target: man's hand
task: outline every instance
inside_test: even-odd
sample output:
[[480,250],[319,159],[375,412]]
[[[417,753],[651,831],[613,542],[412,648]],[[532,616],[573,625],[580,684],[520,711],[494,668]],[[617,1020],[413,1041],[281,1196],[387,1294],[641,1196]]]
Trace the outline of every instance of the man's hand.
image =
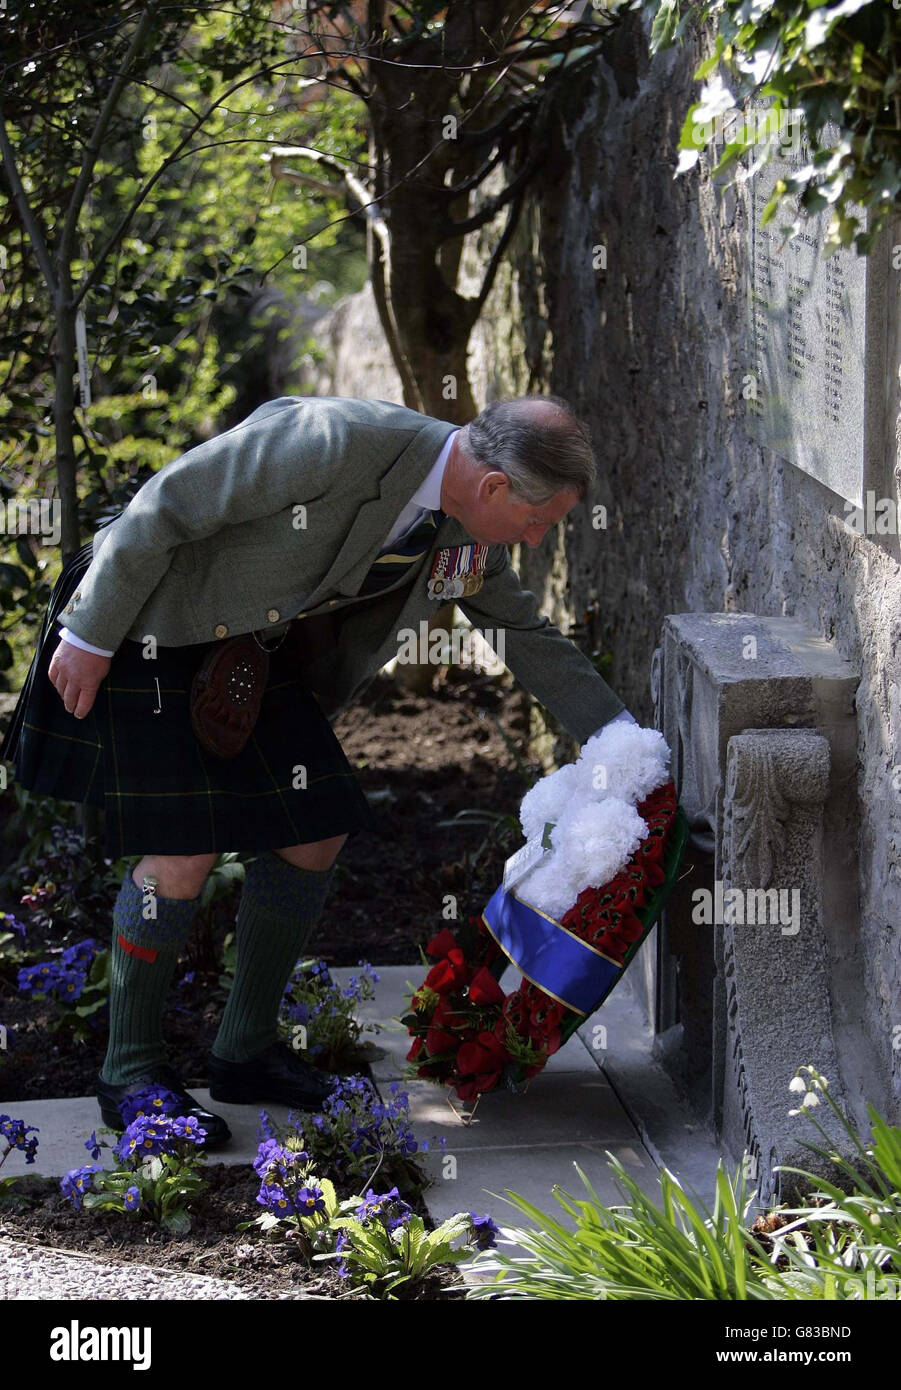
[[112,660],[81,649],[61,639],[54,653],[48,669],[49,678],[60,695],[67,710],[78,718],[84,718],[92,707],[100,684],[109,671]]

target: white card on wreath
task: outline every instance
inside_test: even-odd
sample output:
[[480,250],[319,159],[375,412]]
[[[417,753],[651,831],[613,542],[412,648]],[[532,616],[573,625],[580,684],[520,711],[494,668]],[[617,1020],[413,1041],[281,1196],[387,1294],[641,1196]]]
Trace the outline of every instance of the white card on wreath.
[[535,839],[530,841],[505,861],[502,886],[505,892],[512,891],[553,848],[550,839],[550,833],[554,823],[546,823],[541,840]]

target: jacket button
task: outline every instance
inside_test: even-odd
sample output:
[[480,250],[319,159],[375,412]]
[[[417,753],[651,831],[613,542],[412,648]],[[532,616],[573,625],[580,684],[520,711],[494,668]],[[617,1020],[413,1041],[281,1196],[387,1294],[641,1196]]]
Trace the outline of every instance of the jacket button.
[[227,626],[221,623],[216,625],[214,630],[214,634],[217,639],[225,637],[228,631]]
[[268,610],[267,617],[269,622],[274,623],[278,621],[280,616],[279,610],[273,608]]
[[74,600],[79,600],[81,597],[81,593],[80,591],[76,591],[73,596]]
[[73,612],[74,606],[71,602],[66,606],[65,611],[67,614]]

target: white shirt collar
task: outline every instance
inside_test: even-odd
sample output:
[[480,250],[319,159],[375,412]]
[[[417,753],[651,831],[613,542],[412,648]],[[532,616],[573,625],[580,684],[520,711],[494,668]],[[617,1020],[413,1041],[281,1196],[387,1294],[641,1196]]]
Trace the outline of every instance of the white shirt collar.
[[411,503],[421,508],[426,507],[433,510],[440,509],[441,497],[441,488],[446,465],[454,440],[459,432],[459,429],[451,433],[445,441],[435,463],[425,479],[411,499]]

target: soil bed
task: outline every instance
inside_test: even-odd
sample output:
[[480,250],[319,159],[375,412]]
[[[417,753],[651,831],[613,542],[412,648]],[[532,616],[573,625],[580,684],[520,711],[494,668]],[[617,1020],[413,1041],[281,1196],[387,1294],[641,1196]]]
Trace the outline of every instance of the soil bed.
[[[181,1238],[113,1212],[100,1213],[77,1211],[60,1194],[58,1181],[27,1177],[13,1186],[9,1195],[0,1201],[0,1236],[50,1249],[86,1255],[108,1264],[149,1266],[169,1274],[177,1272],[220,1278],[243,1287],[253,1299],[279,1299],[292,1294],[298,1298],[358,1298],[364,1295],[349,1293],[355,1279],[342,1279],[333,1261],[307,1264],[290,1242],[272,1243],[255,1231],[236,1231],[237,1224],[259,1215],[262,1209],[255,1201],[260,1182],[250,1167],[209,1162],[204,1170],[210,1186],[192,1205],[192,1230]],[[454,1265],[442,1265],[413,1292],[396,1291],[400,1300],[461,1298],[463,1285]],[[410,1205],[426,1216],[423,1203],[407,1196]],[[456,1292],[440,1292],[453,1284]]]

